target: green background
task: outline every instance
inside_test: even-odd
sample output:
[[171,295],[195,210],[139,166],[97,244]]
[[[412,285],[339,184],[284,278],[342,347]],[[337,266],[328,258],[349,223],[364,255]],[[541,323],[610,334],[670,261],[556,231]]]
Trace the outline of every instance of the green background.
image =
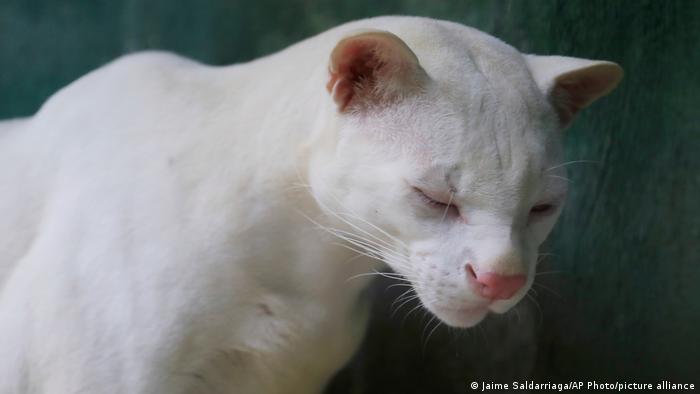
[[423,311],[406,314],[414,305],[403,306],[392,318],[391,303],[400,293],[380,282],[374,294],[377,300],[367,339],[354,361],[331,383],[328,393],[466,393],[471,380],[492,380],[499,383],[529,379],[540,382],[576,380],[659,382],[663,380],[700,383],[700,263],[699,254],[700,116],[700,1],[399,1],[259,0],[254,2],[234,0],[128,0],[124,1],[0,0],[0,118],[31,115],[50,94],[81,75],[124,53],[150,48],[168,49],[209,63],[227,64],[256,58],[348,20],[386,14],[423,15],[466,23],[499,37],[525,52],[614,60],[624,66],[626,78],[616,91],[585,112],[567,133],[567,159],[592,161],[569,166],[572,190],[568,205],[546,249],[551,253],[542,264],[543,275],[539,275],[533,293],[513,313],[489,318],[483,325],[462,332],[436,326]]

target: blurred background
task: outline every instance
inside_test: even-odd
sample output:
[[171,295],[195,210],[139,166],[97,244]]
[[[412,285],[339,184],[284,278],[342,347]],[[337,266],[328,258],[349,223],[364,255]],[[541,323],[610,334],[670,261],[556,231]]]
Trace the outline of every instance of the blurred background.
[[149,48],[167,49],[214,65],[241,62],[267,54],[346,21],[385,14],[419,15],[456,21],[487,31],[527,53],[555,54],[616,61],[624,67],[627,76],[615,92],[585,111],[566,135],[567,159],[587,161],[569,166],[572,185],[568,205],[548,244],[532,294],[506,316],[493,316],[476,328],[461,331],[439,326],[426,313],[407,304],[397,311],[391,304],[401,292],[387,280],[376,284],[374,313],[365,342],[353,362],[334,379],[326,393],[466,393],[471,381],[491,380],[499,383],[528,379],[543,382],[585,380],[656,383],[664,380],[700,384],[700,214],[700,1],[597,1],[357,0],[344,2],[327,0],[123,0],[0,0],[0,118],[31,115],[49,95],[83,74],[123,54]]

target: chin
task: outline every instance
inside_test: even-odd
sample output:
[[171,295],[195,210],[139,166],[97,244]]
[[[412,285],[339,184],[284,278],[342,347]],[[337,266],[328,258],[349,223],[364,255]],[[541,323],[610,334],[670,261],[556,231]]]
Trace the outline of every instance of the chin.
[[488,306],[461,308],[445,307],[434,305],[426,305],[427,309],[437,316],[441,320],[446,324],[453,327],[462,328],[467,328],[475,326],[483,320],[489,312]]
[[512,309],[515,305],[517,305],[520,300],[519,298],[516,302],[511,300],[507,301],[497,301],[493,303],[489,306],[489,310],[497,314],[502,314],[507,312]]

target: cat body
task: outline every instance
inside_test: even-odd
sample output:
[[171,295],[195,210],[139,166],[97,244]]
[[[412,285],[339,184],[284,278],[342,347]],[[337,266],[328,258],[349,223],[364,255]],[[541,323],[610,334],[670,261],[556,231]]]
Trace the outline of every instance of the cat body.
[[[425,306],[450,326],[473,326],[489,312],[504,312],[522,298],[533,278],[537,248],[554,224],[566,191],[560,146],[561,130],[578,110],[614,87],[621,74],[616,64],[565,58],[528,58],[493,37],[458,24],[413,17],[383,17],[349,23],[250,63],[223,67],[206,66],[168,53],[148,52],[123,57],[79,79],[51,97],[34,117],[0,122],[0,314],[0,393],[318,393],[353,353],[362,338],[370,304],[365,292],[371,276],[364,276],[386,263],[413,285]],[[559,84],[558,76],[601,76],[597,90],[578,89],[579,84]],[[531,224],[531,207],[547,210]]]

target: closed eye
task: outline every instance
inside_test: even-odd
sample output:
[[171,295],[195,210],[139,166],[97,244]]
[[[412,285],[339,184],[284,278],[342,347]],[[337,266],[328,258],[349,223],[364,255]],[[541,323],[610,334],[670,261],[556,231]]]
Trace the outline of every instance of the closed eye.
[[543,216],[553,213],[556,207],[552,204],[545,203],[543,204],[538,204],[532,207],[530,211],[531,216],[532,215]]
[[452,202],[452,195],[450,195],[450,199],[446,201],[439,199],[433,197],[425,192],[421,189],[416,187],[412,187],[413,189],[419,197],[426,205],[444,210],[454,209],[456,213],[458,210],[456,206]]

